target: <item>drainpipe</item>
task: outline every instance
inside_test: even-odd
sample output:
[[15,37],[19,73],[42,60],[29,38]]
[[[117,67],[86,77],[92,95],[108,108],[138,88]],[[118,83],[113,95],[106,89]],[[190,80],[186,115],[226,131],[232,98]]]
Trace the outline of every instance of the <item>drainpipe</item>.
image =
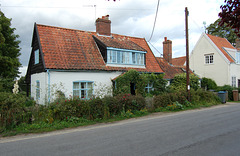
[[51,70],[47,69],[48,77],[48,103],[50,103],[50,71]]

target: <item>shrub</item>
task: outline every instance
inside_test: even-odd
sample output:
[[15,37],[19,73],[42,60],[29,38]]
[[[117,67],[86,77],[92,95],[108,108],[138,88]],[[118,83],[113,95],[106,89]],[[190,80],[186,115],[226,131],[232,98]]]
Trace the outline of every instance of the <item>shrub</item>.
[[172,104],[167,106],[166,109],[171,111],[180,110],[184,109],[183,105],[178,102],[177,100],[176,102],[175,102]]
[[103,101],[98,97],[96,98],[94,98],[87,101],[89,103],[90,111],[90,119],[95,119],[100,118],[101,120],[104,116],[104,108]]
[[105,108],[107,107],[109,112],[111,115],[115,115],[120,114],[123,109],[123,103],[119,102],[116,97],[109,96],[105,96],[102,100],[105,107]]
[[[181,74],[175,75],[175,76],[171,84],[170,85],[171,88],[176,91],[183,90],[186,88],[186,73]],[[190,74],[190,87],[195,90],[197,90],[199,87],[199,79],[196,75],[192,74]]]
[[217,89],[217,85],[215,81],[209,78],[203,77],[201,81],[201,88],[208,90],[213,90]]
[[207,103],[216,104],[220,102],[220,101],[219,97],[212,92],[208,91],[205,91],[201,89],[199,89],[195,91],[193,90],[191,90],[191,102],[196,103]]
[[[27,98],[23,95],[19,94],[15,94],[3,92],[1,92],[0,95],[0,126],[3,128],[10,129],[23,122],[27,122],[27,123],[31,122],[32,115],[31,111],[32,110],[25,106],[27,105]],[[32,104],[28,104],[30,105],[32,105]]]
[[168,93],[165,93],[154,97],[154,107],[155,109],[161,107],[166,107],[167,105],[171,105],[172,103],[171,99]]

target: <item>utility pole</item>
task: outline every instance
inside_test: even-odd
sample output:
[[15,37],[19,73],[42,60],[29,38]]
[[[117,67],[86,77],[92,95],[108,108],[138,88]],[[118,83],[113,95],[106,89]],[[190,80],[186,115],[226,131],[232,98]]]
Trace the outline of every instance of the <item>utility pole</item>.
[[190,91],[189,76],[189,46],[188,31],[188,17],[189,13],[187,7],[185,7],[185,18],[186,34],[186,84],[187,98],[189,102],[190,100]]

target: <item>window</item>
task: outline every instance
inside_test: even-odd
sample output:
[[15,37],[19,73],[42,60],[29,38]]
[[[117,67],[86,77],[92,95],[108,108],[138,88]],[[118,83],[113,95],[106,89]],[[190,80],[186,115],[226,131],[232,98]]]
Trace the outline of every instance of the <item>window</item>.
[[38,64],[39,62],[39,49],[38,49],[34,51],[35,59],[35,64]]
[[145,90],[147,93],[151,93],[149,92],[154,90],[153,87],[153,83],[148,83],[146,87],[145,86]]
[[82,99],[88,99],[92,96],[93,88],[93,82],[89,81],[82,81],[78,82],[73,82],[73,97],[78,97]]
[[143,65],[145,64],[144,60],[145,61],[144,57],[146,52],[134,51],[133,52],[130,50],[114,50],[110,49],[110,51],[108,48],[107,53],[107,63],[115,64],[119,64],[136,65]]
[[40,81],[36,81],[36,100],[39,100],[40,98]]
[[213,64],[213,55],[205,55],[205,64]]
[[236,77],[234,75],[232,78],[232,87],[236,87]]

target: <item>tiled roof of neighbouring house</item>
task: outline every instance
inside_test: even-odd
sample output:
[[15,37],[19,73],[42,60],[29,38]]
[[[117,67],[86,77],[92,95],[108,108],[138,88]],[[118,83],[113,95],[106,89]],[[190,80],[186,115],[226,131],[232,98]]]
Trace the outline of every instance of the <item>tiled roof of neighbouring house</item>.
[[206,34],[217,47],[230,62],[234,62],[234,61],[231,57],[223,48],[223,47],[233,49],[234,49],[236,48],[232,46],[232,45],[227,39],[215,36],[208,34]]
[[186,61],[186,56],[181,56],[183,57],[173,58],[172,60],[172,64],[175,66],[180,66],[180,67],[184,66],[184,65]]
[[[41,49],[43,54],[43,59],[45,64],[45,68],[50,69],[78,70],[102,70],[125,71],[131,69],[135,69],[142,72],[149,72],[162,73],[163,71],[158,64],[156,59],[144,38],[139,38],[121,35],[113,34],[110,36],[100,36],[95,32],[82,31],[80,30],[62,28],[58,27],[48,26],[37,24],[35,29],[40,40]],[[108,47],[123,49],[127,49],[141,51],[146,51],[146,68],[140,68],[118,67],[106,66],[105,62],[95,41],[94,36]]]
[[168,63],[165,59],[161,57],[157,57],[158,62],[160,66],[164,72],[165,73],[164,78],[167,79],[173,79],[176,74],[186,73],[185,72],[185,68],[187,67],[183,66],[182,67],[178,66],[173,66]]

